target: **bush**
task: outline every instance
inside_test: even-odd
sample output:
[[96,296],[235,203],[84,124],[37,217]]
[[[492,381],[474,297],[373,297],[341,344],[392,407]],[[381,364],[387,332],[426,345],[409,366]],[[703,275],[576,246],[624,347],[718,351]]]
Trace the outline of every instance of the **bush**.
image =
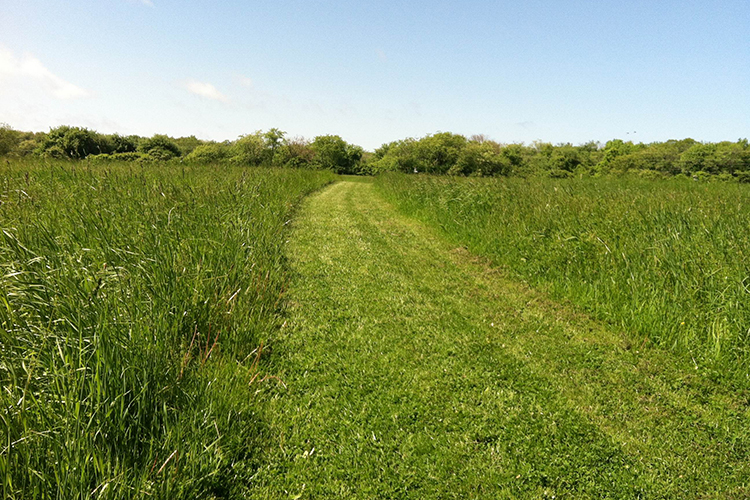
[[19,134],[7,124],[0,124],[0,156],[4,156],[7,155],[15,150],[19,142]]
[[306,167],[310,165],[314,159],[315,153],[311,147],[309,142],[302,138],[292,138],[294,139],[285,140],[283,145],[277,152],[274,158],[278,158],[284,165],[291,167]]
[[198,146],[186,157],[186,160],[207,163],[214,163],[228,159],[231,153],[229,146],[223,143],[214,143],[212,144],[206,144]]
[[138,147],[138,152],[147,154],[153,158],[159,160],[168,160],[172,158],[181,156],[181,152],[175,140],[165,135],[157,134],[150,138],[142,141]]
[[497,152],[491,143],[486,142],[482,143],[474,142],[470,142],[462,149],[454,166],[449,169],[448,173],[452,175],[469,175],[482,176],[509,175],[512,169],[511,163],[508,159]]
[[106,137],[85,128],[65,126],[61,126],[50,130],[35,152],[44,157],[55,158],[62,158],[81,159],[93,154],[111,153],[111,147],[106,138]]
[[262,164],[266,161],[270,159],[266,153],[265,142],[259,130],[255,133],[242,136],[233,143],[232,150],[232,154],[231,158],[232,162],[243,165],[257,166]]
[[699,181],[703,182],[707,181],[711,179],[711,174],[707,172],[703,171],[695,171],[697,172],[693,172],[692,177],[694,181]]
[[313,161],[320,169],[328,169],[338,174],[358,174],[356,167],[362,156],[363,152],[361,147],[349,144],[340,137],[336,135],[327,135],[325,136],[319,136],[314,139],[310,146],[315,155]]

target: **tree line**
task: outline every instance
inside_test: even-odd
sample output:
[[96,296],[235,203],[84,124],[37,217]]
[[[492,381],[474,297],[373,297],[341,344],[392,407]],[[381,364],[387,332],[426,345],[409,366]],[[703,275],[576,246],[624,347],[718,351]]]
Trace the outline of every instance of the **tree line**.
[[179,160],[191,162],[210,163],[230,162],[236,164],[251,166],[263,166],[298,167],[330,170],[340,174],[361,174],[362,159],[364,152],[362,148],[348,143],[336,135],[319,136],[310,141],[300,138],[288,138],[285,132],[275,128],[241,136],[237,140],[220,142],[200,140],[194,136],[174,138],[162,134],[146,137],[134,135],[102,134],[86,128],[67,126],[54,127],[48,132],[24,132],[15,130],[7,125],[0,125],[0,156],[11,157],[34,156],[44,158],[83,160],[94,163],[105,163],[113,161],[129,161],[142,163]]
[[750,145],[747,139],[741,139],[736,142],[703,143],[690,139],[655,142],[649,144],[628,142],[618,139],[602,144],[594,141],[575,146],[569,143],[557,144],[537,141],[530,144],[502,144],[480,135],[467,138],[461,135],[446,132],[434,134],[418,139],[411,138],[386,144],[375,150],[368,169],[373,172],[393,171],[472,176],[520,176],[525,177],[538,175],[556,178],[597,175],[630,173],[649,178],[680,176],[702,179],[737,180],[750,183]]
[[2,124],[0,128],[0,156],[12,157],[35,156],[50,158],[85,159],[90,162],[129,161],[147,162],[176,160],[205,163],[230,163],[253,166],[262,165],[330,170],[342,174],[376,174],[388,171],[470,176],[544,176],[556,178],[629,173],[648,178],[682,176],[700,180],[705,179],[750,182],[750,145],[747,139],[709,143],[689,139],[642,143],[615,139],[602,144],[594,141],[578,145],[541,142],[504,144],[480,135],[468,137],[448,132],[440,132],[420,138],[407,138],[382,145],[373,152],[367,152],[335,135],[318,136],[311,140],[289,136],[277,128],[241,136],[235,140],[221,142],[200,140],[194,136],[174,138],[159,134],[147,138],[133,135],[103,134],[82,127],[60,126],[45,133],[22,132]]

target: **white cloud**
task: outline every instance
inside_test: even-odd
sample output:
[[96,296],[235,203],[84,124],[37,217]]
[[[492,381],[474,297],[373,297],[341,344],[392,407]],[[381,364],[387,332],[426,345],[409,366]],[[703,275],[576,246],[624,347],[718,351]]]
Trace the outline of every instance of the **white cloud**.
[[230,100],[211,84],[192,80],[185,83],[185,89],[191,93],[207,99],[224,102],[228,102]]
[[154,4],[152,0],[128,0],[129,3],[137,3],[150,7],[154,8]]
[[39,85],[42,90],[53,97],[64,100],[80,98],[90,96],[89,92],[57,76],[44,66],[40,60],[28,54],[18,58],[8,49],[0,46],[0,80],[10,81],[13,86],[25,87],[31,84]]
[[254,83],[252,79],[243,75],[239,75],[238,78],[240,85],[250,88],[253,87]]

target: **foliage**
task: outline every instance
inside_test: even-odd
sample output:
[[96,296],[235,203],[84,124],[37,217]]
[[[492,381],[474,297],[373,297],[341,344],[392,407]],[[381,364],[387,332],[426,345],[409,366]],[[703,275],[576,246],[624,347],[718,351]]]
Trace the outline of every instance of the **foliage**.
[[276,152],[274,159],[276,163],[282,164],[291,167],[309,167],[312,163],[315,154],[308,141],[300,137],[290,138],[285,139],[281,147]]
[[201,145],[205,144],[205,141],[199,140],[193,135],[186,137],[182,137],[174,139],[174,141],[180,151],[179,156],[185,157]]
[[212,143],[197,146],[191,153],[186,156],[186,160],[205,163],[215,163],[223,161],[230,157],[231,153],[230,146],[225,143]]
[[471,142],[462,148],[454,165],[450,167],[447,173],[453,175],[476,175],[480,176],[507,175],[512,171],[512,165],[506,157],[498,154],[496,149],[492,144],[485,142],[483,143]]
[[112,134],[111,136],[106,136],[110,143],[110,149],[111,153],[132,153],[137,151],[139,140],[138,136],[124,136],[117,134]]
[[242,136],[235,141],[232,148],[232,161],[237,164],[253,166],[257,166],[262,164],[268,160],[269,156],[266,151],[265,146],[265,140],[260,131],[250,134]]
[[66,126],[61,126],[56,128],[51,129],[37,149],[37,153],[43,157],[56,158],[82,159],[91,154],[105,154],[111,152],[111,147],[105,137],[95,132],[85,128]]
[[8,124],[0,123],[0,156],[8,155],[16,149],[20,141],[19,133],[11,128]]
[[314,154],[312,162],[319,168],[330,170],[338,174],[358,174],[357,167],[363,153],[362,148],[350,144],[343,140],[340,136],[335,135],[317,136],[310,145],[310,147]]
[[168,160],[181,155],[181,151],[175,140],[163,134],[156,134],[150,138],[140,141],[138,148],[138,152],[146,154],[155,159],[160,160]]
[[206,163],[226,162],[238,165],[328,169],[342,174],[375,175],[384,172],[424,173],[469,176],[505,176],[562,178],[609,175],[631,175],[653,179],[680,176],[715,181],[738,182],[743,172],[750,171],[750,146],[746,138],[735,142],[701,143],[690,138],[645,144],[614,139],[602,144],[592,141],[577,145],[567,143],[555,144],[539,141],[528,144],[504,144],[493,141],[483,135],[465,136],[448,132],[440,132],[420,138],[408,138],[384,144],[373,152],[367,152],[335,135],[322,135],[309,142],[301,137],[289,138],[278,128],[255,132],[220,144],[198,139],[194,136],[174,138],[159,134],[149,138],[115,134],[105,135],[83,128],[62,126],[45,133],[19,132],[6,125],[0,127],[0,156],[17,157],[34,154],[49,158],[81,159],[91,155],[139,152],[147,156],[142,159],[162,161],[177,158]]

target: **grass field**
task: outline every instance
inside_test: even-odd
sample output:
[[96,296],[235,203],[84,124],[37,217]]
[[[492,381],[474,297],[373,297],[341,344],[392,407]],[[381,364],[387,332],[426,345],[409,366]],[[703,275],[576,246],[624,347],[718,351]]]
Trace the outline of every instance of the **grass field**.
[[397,175],[379,177],[379,190],[402,211],[438,229],[455,243],[489,259],[529,285],[548,291],[555,299],[564,299],[631,334],[634,344],[656,344],[681,353],[703,373],[748,390],[750,382],[750,186],[738,184],[632,180],[616,178],[586,179],[570,181],[507,179],[486,180]]
[[189,498],[236,497],[244,491],[255,464],[255,449],[264,432],[255,394],[261,384],[258,369],[259,346],[281,325],[287,275],[283,248],[288,220],[302,197],[333,179],[331,174],[307,171],[201,167],[112,165],[105,168],[87,168],[85,163],[3,164],[0,168],[0,297],[0,431],[0,491],[2,498]]
[[276,346],[274,370],[285,382],[266,407],[266,421],[272,435],[254,480],[253,498],[613,498],[742,498],[750,494],[748,450],[750,430],[746,396],[696,373],[692,364],[659,349],[642,349],[623,332],[551,300],[548,295],[528,288],[414,219],[397,214],[370,183],[341,181],[306,200],[288,246],[293,277],[288,297],[291,302],[289,322]]
[[738,185],[592,179],[586,180],[456,179],[388,174],[373,180],[302,170],[166,165],[59,163],[0,164],[0,283],[3,301],[0,305],[0,490],[6,498],[364,498],[746,498],[750,493],[750,420],[746,346],[748,319],[748,188]]

